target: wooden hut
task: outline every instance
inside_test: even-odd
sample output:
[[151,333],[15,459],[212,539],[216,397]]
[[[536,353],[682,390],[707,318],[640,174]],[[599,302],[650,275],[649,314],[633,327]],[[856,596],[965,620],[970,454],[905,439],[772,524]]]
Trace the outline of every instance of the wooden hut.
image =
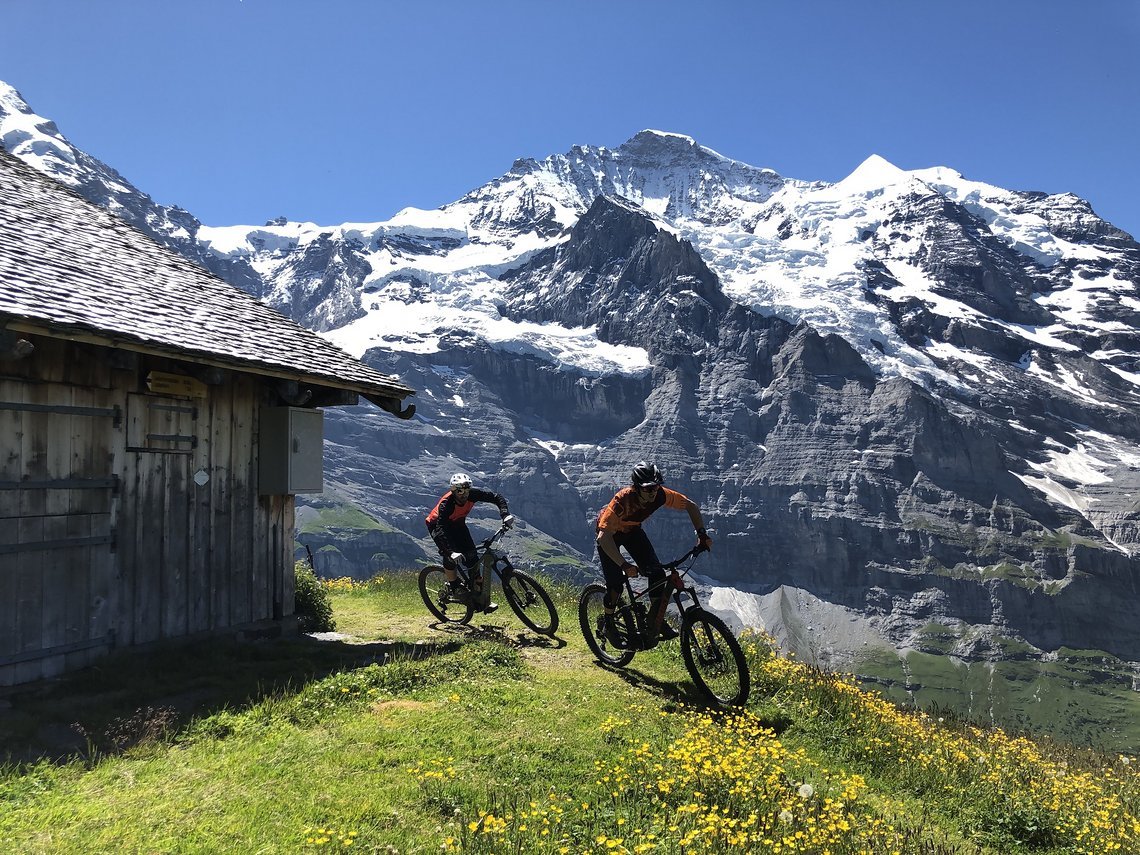
[[321,406],[356,404],[361,396],[400,417],[411,415],[402,402],[413,390],[359,362],[330,343],[193,264],[0,150],[0,686],[22,683],[80,667],[112,649],[225,633],[287,630],[293,626],[294,493],[321,491]]

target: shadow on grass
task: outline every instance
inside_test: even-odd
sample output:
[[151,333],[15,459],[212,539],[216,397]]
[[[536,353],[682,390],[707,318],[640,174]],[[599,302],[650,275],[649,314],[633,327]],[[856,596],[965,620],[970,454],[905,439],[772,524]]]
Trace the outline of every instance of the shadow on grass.
[[[635,668],[614,666],[595,660],[595,665],[618,676],[631,686],[648,692],[666,701],[663,709],[671,711],[670,703],[682,704],[686,706],[723,713],[741,709],[737,707],[727,707],[718,703],[704,693],[692,682],[677,683],[658,679]],[[744,707],[752,714],[760,725],[771,730],[777,735],[782,734],[794,723],[793,717],[786,711],[754,692],[751,702]]]
[[241,710],[274,695],[298,693],[307,684],[336,672],[381,663],[452,653],[461,647],[460,641],[349,643],[341,639],[302,637],[253,641],[215,640],[169,646],[145,652],[127,650],[107,656],[92,667],[56,679],[22,686],[0,698],[0,764],[29,764],[41,761],[60,762],[118,753],[142,742],[160,740],[194,720],[225,709]]
[[490,640],[517,648],[533,648],[554,650],[566,648],[567,641],[556,634],[552,636],[540,635],[527,631],[509,632],[505,627],[497,625],[476,625],[447,622],[429,623],[429,627],[437,631],[456,634],[464,637]]
[[636,668],[628,667],[617,667],[595,660],[597,666],[618,676],[631,686],[648,692],[668,701],[678,702],[693,706],[716,706],[709,703],[709,699],[690,682],[680,683],[661,680]]

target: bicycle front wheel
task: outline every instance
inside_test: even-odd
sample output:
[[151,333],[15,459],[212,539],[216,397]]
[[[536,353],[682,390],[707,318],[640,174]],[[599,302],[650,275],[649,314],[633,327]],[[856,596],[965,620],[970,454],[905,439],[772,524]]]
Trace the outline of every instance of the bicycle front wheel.
[[553,636],[558,628],[559,617],[551,598],[542,586],[532,577],[522,571],[512,570],[504,575],[502,583],[506,600],[510,607],[524,624],[537,633]]
[[722,706],[743,705],[747,700],[750,690],[750,677],[744,653],[732,632],[721,618],[701,608],[691,608],[685,613],[681,631],[681,646],[686,668],[700,689]]
[[449,584],[443,567],[430,565],[421,570],[418,579],[419,589],[423,600],[429,611],[440,621],[450,623],[467,624],[471,619],[474,609],[470,592],[457,581],[455,591]]
[[635,635],[627,611],[616,612],[612,618],[616,623],[616,628],[612,629],[608,628],[605,622],[604,600],[606,593],[605,586],[595,583],[587,586],[580,597],[578,610],[581,630],[591,651],[604,664],[619,667],[627,665],[634,658],[634,650],[619,646],[616,642],[630,644]]

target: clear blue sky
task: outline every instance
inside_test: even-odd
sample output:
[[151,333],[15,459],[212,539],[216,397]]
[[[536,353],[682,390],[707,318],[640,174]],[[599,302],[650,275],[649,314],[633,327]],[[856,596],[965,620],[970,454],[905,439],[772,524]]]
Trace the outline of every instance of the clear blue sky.
[[615,147],[645,127],[687,134],[724,155],[799,179],[838,181],[874,152],[907,169],[941,165],[1006,188],[1078,193],[1104,217],[1140,237],[1140,3],[1135,0],[701,0],[184,0],[0,0],[0,75],[78,146],[111,165],[161,203],[181,205],[209,225],[256,224],[279,215],[326,224],[387,219],[403,206],[438,207],[508,170],[516,156],[541,158],[579,144]]

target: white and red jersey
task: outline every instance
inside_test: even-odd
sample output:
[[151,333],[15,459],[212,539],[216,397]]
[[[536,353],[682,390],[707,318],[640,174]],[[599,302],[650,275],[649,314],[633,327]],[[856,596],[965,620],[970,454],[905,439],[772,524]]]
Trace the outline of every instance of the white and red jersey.
[[[460,502],[453,492],[449,491],[443,495],[425,519],[428,532],[442,552],[451,552],[451,542],[457,534],[466,533],[466,524],[465,519],[478,502],[494,503],[498,508],[501,517],[506,517],[509,513],[507,501],[504,497],[491,491],[472,488],[465,501]],[[466,542],[470,540],[469,535],[460,539]]]

